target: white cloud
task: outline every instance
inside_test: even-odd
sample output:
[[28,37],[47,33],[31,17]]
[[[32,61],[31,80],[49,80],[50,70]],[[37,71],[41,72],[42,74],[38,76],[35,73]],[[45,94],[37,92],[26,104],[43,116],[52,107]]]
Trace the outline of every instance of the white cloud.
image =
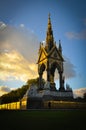
[[[77,76],[76,75],[75,67],[67,57],[63,56],[65,61],[63,65],[64,67],[63,75],[65,76],[65,79],[69,79]],[[57,69],[55,72],[55,80],[59,79],[59,74]]]
[[47,41],[42,41],[43,44],[47,43],[45,42]]
[[4,30],[2,29],[6,28],[6,24],[2,22],[0,22],[0,30]]
[[71,78],[76,76],[75,66],[74,66],[68,58],[64,56],[65,61],[64,64],[64,74],[66,79]]
[[83,97],[83,94],[86,93],[86,88],[78,88],[80,89],[75,89],[73,90],[74,96],[75,97]]
[[24,57],[32,62],[34,61],[35,63],[37,59],[37,49],[39,46],[39,41],[36,35],[29,30],[26,29],[22,23],[23,28],[19,27],[7,26],[2,32],[2,29],[0,29],[0,50],[16,50],[24,56]]
[[70,39],[86,39],[86,30],[82,30],[81,32],[68,32],[66,33],[66,37]]
[[84,25],[85,25],[85,28],[80,31],[81,32],[77,32],[71,31],[73,32],[69,31],[71,32],[66,32],[66,34],[65,34],[67,38],[72,39],[80,39],[84,40],[82,39],[86,40],[86,18],[82,20]]
[[24,24],[20,24],[20,27],[23,28],[26,26]]

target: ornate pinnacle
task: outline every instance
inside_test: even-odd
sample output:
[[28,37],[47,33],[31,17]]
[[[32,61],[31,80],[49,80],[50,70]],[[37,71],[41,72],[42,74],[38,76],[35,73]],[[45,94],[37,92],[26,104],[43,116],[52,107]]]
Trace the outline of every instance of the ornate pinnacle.
[[59,49],[61,53],[62,51],[61,41],[59,39]]

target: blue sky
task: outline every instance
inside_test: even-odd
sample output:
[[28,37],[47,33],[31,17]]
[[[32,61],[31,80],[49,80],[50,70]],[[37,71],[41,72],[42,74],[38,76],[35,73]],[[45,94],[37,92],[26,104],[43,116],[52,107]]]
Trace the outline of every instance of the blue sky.
[[[34,78],[37,76],[37,64],[36,64],[38,56],[37,57],[38,53],[39,44],[41,41],[45,41],[46,35],[48,16],[49,12],[51,15],[51,19],[54,37],[54,39],[58,46],[58,42],[60,38],[63,50],[63,55],[65,59],[64,67],[66,76],[66,83],[68,83],[73,89],[73,90],[77,89],[80,95],[79,90],[82,91],[82,88],[85,92],[86,90],[86,72],[85,68],[86,60],[86,51],[85,53],[86,47],[86,1],[84,0],[31,0],[0,0],[0,56],[1,62],[0,69],[1,73],[0,78],[0,84],[1,88],[0,91],[4,93],[5,88],[9,88],[9,90],[14,89],[20,87],[25,83],[27,79]],[[55,82],[58,84],[58,81]]]

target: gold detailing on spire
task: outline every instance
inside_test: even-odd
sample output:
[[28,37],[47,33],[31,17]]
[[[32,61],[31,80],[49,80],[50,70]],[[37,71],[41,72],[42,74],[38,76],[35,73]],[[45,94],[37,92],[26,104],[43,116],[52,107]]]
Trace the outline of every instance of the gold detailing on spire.
[[54,41],[53,34],[51,21],[50,17],[50,13],[49,12],[48,19],[48,26],[47,30],[46,43],[46,49],[49,51],[53,46]]
[[49,12],[48,19],[48,29],[51,29],[52,31],[51,19],[50,18],[50,14]]

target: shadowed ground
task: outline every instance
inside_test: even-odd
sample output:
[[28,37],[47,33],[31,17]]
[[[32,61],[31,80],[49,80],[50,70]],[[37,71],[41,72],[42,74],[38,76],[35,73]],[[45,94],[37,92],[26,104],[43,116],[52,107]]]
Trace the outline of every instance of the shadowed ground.
[[23,111],[19,110],[10,110],[12,111],[8,110],[7,111],[5,110],[1,110],[0,113],[0,130],[2,127],[2,130],[6,129],[11,130],[15,129],[16,130],[22,130],[20,129],[27,130],[35,130],[33,129],[40,130],[56,130],[54,129],[61,130],[84,130],[86,126],[86,110],[69,110],[65,109],[63,110],[21,110]]

